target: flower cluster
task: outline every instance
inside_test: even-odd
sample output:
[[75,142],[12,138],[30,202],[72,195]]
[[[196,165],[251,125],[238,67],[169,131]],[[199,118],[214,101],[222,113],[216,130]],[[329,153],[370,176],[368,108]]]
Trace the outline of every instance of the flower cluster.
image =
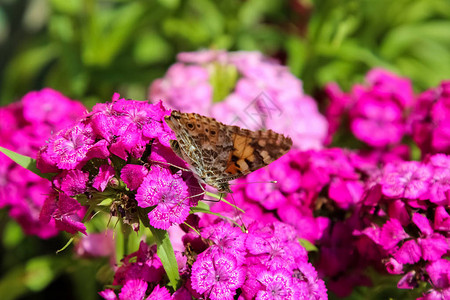
[[157,101],[162,98],[170,107],[186,112],[194,112],[213,117],[222,122],[243,127],[254,130],[264,128],[269,128],[288,135],[293,139],[294,147],[301,149],[316,149],[321,148],[327,132],[327,123],[324,117],[319,113],[314,99],[303,93],[301,81],[292,74],[283,66],[257,52],[199,51],[201,52],[183,53],[178,55],[179,62],[170,67],[165,77],[154,81],[150,88],[149,99]]
[[[367,236],[384,254],[384,260],[387,271],[392,274],[405,274],[398,284],[399,288],[411,289],[418,287],[421,281],[429,282],[433,288],[426,293],[425,299],[436,299],[438,295],[444,300],[450,293],[450,281],[441,278],[450,278],[450,270],[447,266],[450,249],[448,242],[450,235],[450,217],[447,210],[450,203],[449,190],[450,192],[450,157],[444,154],[437,154],[422,162],[408,161],[385,165],[380,175],[373,179],[374,184],[368,188],[363,207],[371,224],[358,233]],[[383,224],[378,225],[375,220],[386,220]]]
[[[251,173],[233,188],[233,198],[229,198],[246,211],[245,215],[237,215],[235,210],[228,210],[228,216],[236,220],[241,217],[245,222],[256,218],[265,225],[279,220],[294,227],[298,236],[315,244],[318,248],[318,258],[315,264],[320,274],[326,277],[328,288],[339,296],[349,295],[355,286],[372,284],[367,274],[368,266],[379,273],[404,274],[398,288],[415,288],[420,285],[425,292],[424,299],[445,298],[449,291],[450,275],[447,269],[440,269],[449,257],[449,212],[450,168],[449,159],[444,153],[427,157],[427,153],[446,152],[440,145],[445,145],[445,121],[443,117],[437,119],[425,114],[420,115],[416,111],[434,111],[430,108],[433,104],[445,116],[444,104],[448,96],[443,82],[437,90],[432,90],[435,97],[425,110],[423,102],[430,91],[426,92],[415,99],[409,81],[377,68],[368,74],[369,87],[356,86],[351,94],[345,95],[334,85],[327,87],[333,98],[328,113],[332,131],[338,129],[338,120],[344,116],[348,118],[349,128],[356,137],[371,147],[356,152],[337,148],[303,151],[292,151],[266,168]],[[409,161],[410,151],[408,144],[401,144],[407,135],[412,134],[414,140],[418,141],[416,129],[428,121],[428,139],[425,144],[418,143],[422,150],[423,161]],[[212,207],[213,211],[223,213],[227,208],[220,203]],[[363,114],[378,112],[372,107],[379,108],[379,115]],[[395,139],[390,133],[396,133]]]
[[337,84],[333,83],[327,85],[326,90],[331,102],[327,108],[326,114],[329,124],[329,143],[341,124],[342,120],[346,121],[348,126],[355,137],[359,140],[374,148],[383,148],[400,143],[403,137],[408,131],[406,116],[404,112],[410,110],[414,103],[414,97],[411,83],[409,79],[401,78],[391,73],[381,69],[374,69],[366,75],[367,86],[361,85],[354,85],[351,92],[347,94],[342,92]]
[[[242,232],[239,227],[234,227],[223,221],[216,219],[213,223],[201,228],[201,239],[187,230],[182,239],[186,247],[183,252],[176,252],[177,259],[183,286],[171,295],[166,288],[160,288],[160,284],[164,285],[163,270],[160,262],[155,253],[155,249],[142,242],[138,252],[127,256],[123,261],[123,265],[116,270],[114,284],[123,286],[118,295],[118,299],[129,299],[125,297],[135,289],[132,300],[153,299],[160,293],[167,297],[162,299],[189,299],[196,298],[217,299],[234,299],[235,294],[240,294],[243,299],[327,299],[326,289],[323,281],[319,278],[314,268],[308,261],[306,250],[298,243],[295,229],[288,225],[280,222],[265,224],[254,222],[249,226],[247,233]],[[106,299],[117,299],[116,295],[113,290],[107,289],[99,294]],[[130,262],[134,256],[136,261]]]
[[[75,123],[76,119],[82,116],[86,109],[81,103],[71,100],[55,90],[47,88],[40,91],[29,92],[19,102],[0,108],[0,146],[30,157],[35,158],[40,146],[49,138],[51,134]],[[49,238],[57,233],[54,223],[48,224],[39,220],[39,215],[46,196],[51,193],[51,186],[48,180],[41,178],[17,165],[4,155],[0,153],[0,207],[8,207],[10,216],[20,224],[26,234],[32,234],[44,238]]]
[[450,153],[450,121],[449,117],[450,113],[450,81],[444,81],[437,87],[424,92],[417,98],[417,102],[411,114],[410,119],[412,133],[412,137],[421,150],[423,154],[430,153]]
[[[141,217],[140,210],[147,216],[150,224],[155,228],[168,229],[171,225],[182,223],[187,217],[190,207],[195,206],[202,196],[203,190],[191,173],[178,168],[169,169],[170,165],[186,166],[170,149],[169,140],[175,138],[174,134],[162,119],[170,113],[160,103],[152,105],[145,102],[121,99],[116,93],[110,103],[96,105],[91,112],[73,126],[59,131],[38,153],[37,167],[43,172],[52,172],[57,174],[52,181],[54,192],[47,196],[41,214],[41,220],[54,221],[57,228],[72,233],[81,232],[86,234],[86,229],[82,219],[87,220],[85,206],[95,207],[101,203],[110,207],[111,214],[119,217],[137,231]],[[105,204],[104,199],[112,199]]]
[[[319,150],[292,151],[267,167],[249,174],[246,178],[239,180],[233,191],[233,198],[239,207],[243,208],[246,212],[242,217],[245,223],[250,218],[256,219],[263,223],[270,223],[278,220],[290,225],[295,229],[295,234],[300,238],[307,240],[320,246],[317,268],[320,273],[328,278],[328,287],[337,294],[342,296],[351,292],[353,286],[363,284],[368,281],[363,272],[368,263],[365,256],[357,253],[356,239],[352,234],[353,230],[363,228],[364,223],[355,217],[347,219],[346,214],[357,210],[361,204],[365,189],[364,179],[371,173],[376,174],[376,167],[371,161],[353,152],[336,148]],[[222,212],[226,209],[221,203],[212,207],[213,211]],[[234,211],[228,210],[231,218],[236,218]],[[270,180],[277,180],[273,183],[269,183]]]
[[[277,219],[291,225],[296,229],[299,236],[312,242],[319,240],[330,223],[329,218],[314,213],[318,200],[322,199],[328,202],[321,205],[332,206],[340,210],[350,210],[358,204],[364,191],[364,184],[362,180],[362,170],[358,169],[356,154],[337,148],[330,149],[301,151],[293,150],[267,167],[254,172],[239,181],[234,189],[234,198],[238,206],[244,208],[246,212],[243,218],[249,217],[266,222],[274,222],[274,214]],[[223,205],[216,205],[211,210],[218,211],[224,210]],[[276,181],[271,183],[271,179]]]

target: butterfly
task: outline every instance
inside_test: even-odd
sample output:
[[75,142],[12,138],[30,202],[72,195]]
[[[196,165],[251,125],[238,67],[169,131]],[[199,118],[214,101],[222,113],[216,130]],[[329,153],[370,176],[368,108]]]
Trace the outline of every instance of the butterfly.
[[191,170],[200,180],[216,189],[221,193],[231,193],[229,181],[236,179],[268,165],[289,151],[292,145],[292,139],[271,130],[263,130],[253,131],[235,126],[223,124],[212,118],[193,113],[183,113],[174,109],[169,116],[165,117],[166,124],[175,132],[177,140],[170,140],[171,149],[189,164]]

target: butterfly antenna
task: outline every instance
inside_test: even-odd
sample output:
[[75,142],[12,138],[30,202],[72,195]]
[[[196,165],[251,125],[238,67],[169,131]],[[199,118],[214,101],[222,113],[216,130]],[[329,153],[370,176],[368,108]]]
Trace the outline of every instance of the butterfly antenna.
[[230,183],[230,185],[242,185],[249,184],[262,183],[266,183],[277,184],[277,181],[275,180],[272,180],[268,181],[262,181],[246,182]]
[[[244,232],[248,232],[247,226],[245,224],[241,216],[241,213],[238,211],[236,202],[234,198],[232,193],[230,193],[230,196],[232,200],[234,207],[235,210],[238,216],[239,220],[242,225],[241,230],[242,228]],[[222,198],[222,193],[221,196]]]

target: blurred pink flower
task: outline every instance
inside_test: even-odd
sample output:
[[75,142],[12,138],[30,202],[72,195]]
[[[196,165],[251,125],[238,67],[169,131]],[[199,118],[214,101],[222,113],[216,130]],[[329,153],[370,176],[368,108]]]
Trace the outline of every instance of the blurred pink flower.
[[[0,146],[4,147],[21,154],[36,158],[39,149],[52,134],[74,123],[87,110],[80,102],[69,99],[57,91],[45,87],[40,91],[29,92],[19,101],[0,108]],[[40,211],[46,198],[52,191],[50,182],[24,169],[2,154],[0,154],[0,207],[8,207],[10,216],[20,224],[26,234],[36,235],[42,238],[48,238],[57,234],[57,229],[54,222],[46,223],[39,219]],[[45,170],[50,172],[56,170],[49,167]],[[74,187],[64,186],[70,189]],[[52,159],[48,158],[49,164]]]
[[287,68],[257,52],[200,51],[189,53],[179,53],[178,62],[171,67],[164,78],[158,79],[153,82],[149,91],[149,100],[154,101],[163,100],[167,106],[186,112],[194,112],[213,117],[226,124],[236,125],[253,130],[269,128],[277,132],[288,135],[294,140],[294,147],[301,149],[320,149],[326,136],[327,130],[327,123],[324,117],[319,113],[316,102],[310,97],[303,93],[302,82],[289,72]]

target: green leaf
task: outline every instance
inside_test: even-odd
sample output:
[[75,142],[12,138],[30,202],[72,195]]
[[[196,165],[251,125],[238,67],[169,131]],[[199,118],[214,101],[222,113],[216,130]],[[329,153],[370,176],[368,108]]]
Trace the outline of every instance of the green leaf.
[[300,244],[309,252],[315,251],[316,253],[318,250],[318,248],[313,244],[307,240],[305,239],[299,239]]
[[160,258],[169,279],[170,283],[169,285],[173,287],[176,291],[179,284],[180,279],[177,262],[171,242],[168,235],[167,231],[154,228],[155,227],[149,226],[150,229],[153,235],[156,240],[157,246],[157,253],[159,258]]
[[30,157],[22,155],[0,146],[0,151],[10,158],[15,162],[26,169],[43,178],[46,179],[50,180],[54,175],[53,173],[41,173],[39,169],[37,168],[36,164],[36,160]]
[[149,228],[152,234],[156,241],[157,247],[157,254],[161,261],[168,277],[169,281],[169,285],[175,290],[179,287],[180,281],[178,266],[172,245],[168,235],[167,231],[155,228],[149,224],[147,210],[139,208],[138,209],[139,216],[144,226]]

